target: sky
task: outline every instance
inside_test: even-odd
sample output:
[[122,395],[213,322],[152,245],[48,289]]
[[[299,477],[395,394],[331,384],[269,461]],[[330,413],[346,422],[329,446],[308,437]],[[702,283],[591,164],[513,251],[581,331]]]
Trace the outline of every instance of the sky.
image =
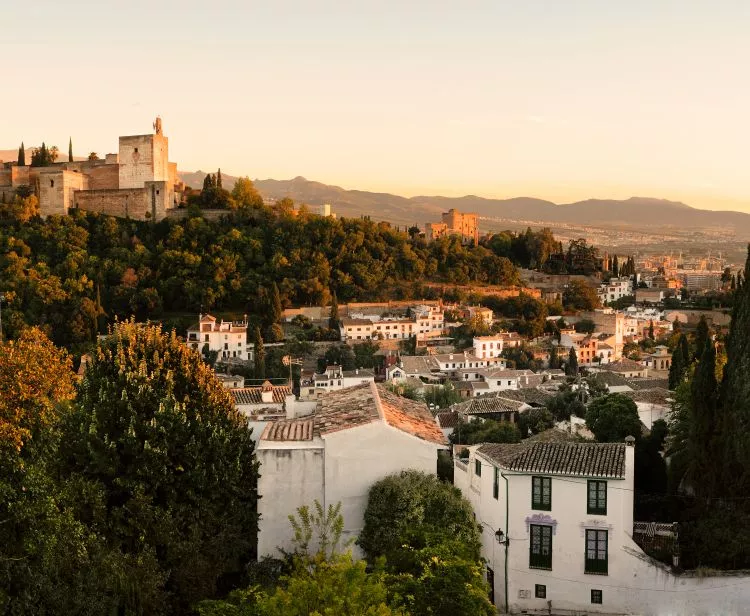
[[0,91],[0,149],[47,142],[66,152],[69,135],[78,154],[115,152],[119,135],[148,133],[157,114],[170,141],[170,158],[183,170],[215,170],[258,178],[286,179],[297,176],[350,188],[414,195],[534,196],[564,203],[586,198],[657,197],[683,201],[700,208],[750,210],[750,3],[746,0],[498,0],[487,1],[239,0],[129,0],[5,1],[0,9],[0,52],[4,60]]

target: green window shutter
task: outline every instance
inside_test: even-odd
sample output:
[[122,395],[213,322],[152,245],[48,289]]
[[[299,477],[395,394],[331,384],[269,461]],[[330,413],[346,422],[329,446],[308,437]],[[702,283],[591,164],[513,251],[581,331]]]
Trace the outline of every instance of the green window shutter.
[[475,462],[475,473],[477,476],[481,476],[481,461],[478,459],[476,459]]
[[529,567],[540,569],[552,569],[552,527],[547,525],[530,525],[530,552]]
[[606,515],[607,511],[607,481],[589,480],[588,483],[587,510],[587,514],[602,515]]
[[591,574],[608,575],[608,531],[604,530],[586,530],[585,563],[585,573]]
[[532,476],[532,509],[542,510],[551,511],[551,478],[547,477]]
[[494,499],[498,499],[499,493],[499,469],[495,467],[494,469],[493,490],[493,497]]

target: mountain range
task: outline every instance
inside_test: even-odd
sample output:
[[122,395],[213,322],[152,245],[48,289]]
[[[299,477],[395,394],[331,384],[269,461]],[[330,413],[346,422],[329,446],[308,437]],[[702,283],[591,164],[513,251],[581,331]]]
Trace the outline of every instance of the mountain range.
[[[740,238],[750,238],[750,214],[734,211],[717,211],[697,209],[681,202],[645,197],[632,197],[624,200],[604,199],[591,199],[565,204],[529,197],[494,199],[470,195],[461,197],[419,196],[408,198],[388,193],[380,193],[347,189],[297,177],[290,180],[254,180],[254,184],[263,197],[269,199],[291,198],[296,202],[314,205],[330,203],[337,215],[351,217],[367,215],[375,219],[389,220],[395,224],[413,224],[439,220],[440,213],[452,208],[467,212],[475,212],[482,218],[581,225],[635,228],[662,228],[708,230],[732,230]],[[201,188],[205,173],[199,171],[192,173],[179,173],[186,184],[196,188]],[[222,174],[224,186],[231,189],[236,178]]]

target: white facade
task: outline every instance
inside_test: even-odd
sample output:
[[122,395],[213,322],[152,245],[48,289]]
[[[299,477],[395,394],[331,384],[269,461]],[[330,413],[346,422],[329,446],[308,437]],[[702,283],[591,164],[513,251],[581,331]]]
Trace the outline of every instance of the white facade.
[[325,373],[315,373],[311,379],[303,379],[301,386],[301,395],[305,397],[315,396],[319,396],[326,392],[335,391],[367,383],[374,383],[374,371],[367,369],[357,369],[349,371],[344,371],[340,365],[327,366]]
[[[495,603],[501,612],[507,607],[510,613],[683,615],[744,614],[750,592],[750,577],[732,575],[711,577],[673,574],[666,566],[649,558],[633,540],[634,447],[625,447],[624,473],[622,479],[597,475],[512,471],[489,455],[478,452],[474,446],[467,463],[456,461],[454,483],[471,503],[482,530],[482,552],[493,574]],[[589,511],[589,481],[606,481],[606,514],[600,508],[595,514]],[[532,477],[537,477],[538,497],[536,504],[532,496]],[[542,498],[546,489],[539,479],[549,479],[549,499]],[[502,542],[498,541],[497,531],[502,531]],[[583,446],[600,447],[604,444],[589,444]]]
[[600,301],[604,304],[616,301],[627,296],[633,295],[633,282],[631,278],[627,277],[621,278],[612,278],[606,283],[602,283],[597,291]]
[[497,335],[493,336],[486,336],[474,337],[472,344],[474,352],[474,356],[480,359],[491,358],[500,356],[503,350],[504,341],[502,335]]
[[[387,409],[391,404],[401,404],[397,397],[372,384],[325,396],[313,417],[285,432],[281,423],[273,434],[267,429],[257,448],[257,457],[260,463],[258,510],[261,516],[258,540],[258,557],[279,555],[278,548],[291,549],[292,530],[287,517],[303,505],[311,505],[316,498],[324,507],[341,502],[345,527],[342,540],[356,539],[363,527],[369,491],[373,484],[388,475],[411,469],[434,474],[437,467],[437,451],[445,446],[445,438],[424,405],[408,401],[402,411],[413,416],[414,404],[423,409],[415,420],[424,423],[423,437],[408,432],[389,416]],[[358,396],[379,394],[365,412],[373,415],[362,423],[362,398],[346,403],[350,392]],[[325,403],[331,396],[339,398],[344,415],[334,419],[327,414]],[[359,415],[355,423],[348,418],[352,412]],[[361,555],[355,546],[355,556]]]
[[208,350],[217,352],[218,358],[223,359],[235,358],[242,360],[248,360],[247,329],[246,321],[236,322],[218,321],[212,315],[201,315],[197,326],[193,326],[188,329],[186,342],[189,347],[201,353],[207,344]]
[[443,332],[445,327],[444,312],[442,305],[419,305],[409,308],[413,316],[397,318],[352,313],[349,318],[341,319],[339,328],[342,341],[351,341],[373,339],[407,339],[414,335],[418,338],[437,332]]

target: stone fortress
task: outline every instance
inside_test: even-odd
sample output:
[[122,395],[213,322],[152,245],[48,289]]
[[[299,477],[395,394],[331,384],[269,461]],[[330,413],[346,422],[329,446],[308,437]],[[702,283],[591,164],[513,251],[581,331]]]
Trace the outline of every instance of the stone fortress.
[[168,138],[163,135],[161,119],[157,117],[153,125],[154,133],[150,134],[119,137],[119,150],[117,154],[107,154],[104,159],[61,162],[42,167],[20,166],[17,162],[0,163],[0,200],[9,201],[20,187],[27,186],[38,196],[41,216],[67,214],[71,208],[140,220],[161,220],[182,201],[184,186],[177,176],[177,164],[168,161]]

